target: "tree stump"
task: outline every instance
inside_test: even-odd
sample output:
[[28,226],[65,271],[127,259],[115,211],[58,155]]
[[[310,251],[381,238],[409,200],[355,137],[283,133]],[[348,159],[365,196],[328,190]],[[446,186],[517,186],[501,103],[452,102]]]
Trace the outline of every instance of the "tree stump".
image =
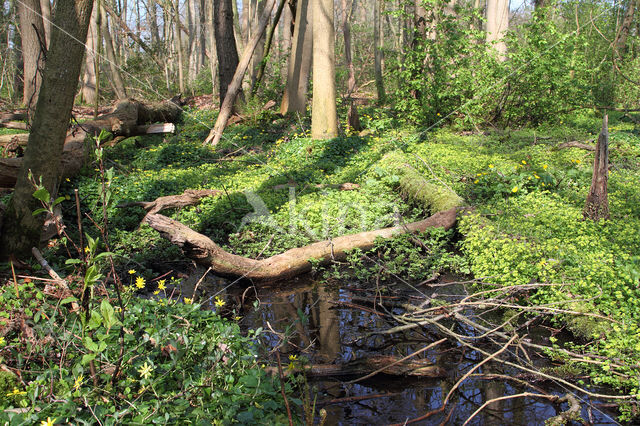
[[592,182],[583,212],[583,217],[596,221],[609,218],[608,193],[608,158],[609,150],[608,117],[605,113],[603,120],[603,124],[596,147],[594,161]]

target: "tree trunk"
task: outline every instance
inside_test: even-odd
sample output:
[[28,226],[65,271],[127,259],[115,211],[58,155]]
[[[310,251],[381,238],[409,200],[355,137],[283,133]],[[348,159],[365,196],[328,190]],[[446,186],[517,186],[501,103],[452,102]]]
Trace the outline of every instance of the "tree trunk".
[[487,0],[486,15],[486,42],[494,47],[498,54],[498,59],[503,62],[506,58],[507,47],[504,40],[504,36],[509,26],[509,0]]
[[97,97],[96,66],[96,54],[98,41],[97,38],[97,26],[96,21],[97,13],[97,2],[93,8],[87,36],[84,72],[82,80],[82,87],[81,91],[83,101],[89,105],[95,104]]
[[44,216],[30,214],[41,206],[33,196],[33,187],[28,177],[31,172],[36,179],[40,179],[54,200],[57,193],[57,189],[62,167],[61,159],[65,135],[70,118],[85,47],[75,40],[85,41],[94,0],[57,0],[54,19],[52,27],[51,46],[30,134],[29,141],[13,195],[7,208],[0,237],[0,257],[7,258],[10,254],[19,257],[30,257],[31,248],[39,245]]
[[378,238],[388,238],[405,233],[422,232],[431,227],[441,227],[448,229],[453,227],[457,218],[456,207],[449,210],[437,213],[425,220],[400,226],[338,237],[328,241],[322,241],[303,247],[295,248],[266,259],[256,260],[228,253],[207,237],[174,220],[160,214],[148,214],[144,220],[165,238],[177,245],[184,251],[185,255],[198,263],[211,268],[216,274],[233,277],[243,277],[251,280],[272,282],[289,278],[309,272],[312,268],[311,258],[322,264],[344,260],[348,251],[358,248],[365,251],[371,249]]
[[329,139],[338,136],[338,126],[336,102],[335,75],[334,21],[334,9],[333,0],[313,0],[313,93],[312,116],[312,139]]
[[619,32],[616,41],[616,48],[618,55],[622,56],[626,53],[627,47],[627,41],[631,26],[632,25],[636,7],[636,2],[639,0],[629,0],[626,12]]
[[23,104],[27,107],[29,115],[29,120],[31,123],[34,114],[42,79],[42,73],[45,63],[45,57],[46,53],[44,49],[45,37],[45,33],[43,23],[39,13],[41,9],[40,0],[19,0],[17,3],[21,32],[22,52],[23,61],[24,65],[23,70]]
[[178,6],[179,6],[179,0],[176,0],[176,2],[174,5],[174,20],[176,21],[175,28],[175,48],[177,53],[178,61],[178,82],[180,94],[185,92],[184,75],[184,63],[183,50],[182,37],[180,27],[180,18]]
[[221,106],[223,104],[229,85],[233,79],[234,74],[238,66],[239,61],[234,34],[234,28],[232,0],[219,0],[214,2],[214,26],[215,32],[216,48],[218,59],[219,89]]
[[229,117],[231,116],[236,98],[241,91],[242,81],[250,62],[253,53],[269,22],[271,13],[275,4],[275,0],[269,0],[265,6],[264,12],[259,22],[256,32],[247,45],[242,57],[236,69],[232,80],[229,85],[214,127],[209,134],[204,143],[206,144],[211,143],[214,147],[218,143],[226,126]]
[[269,53],[271,48],[273,37],[277,27],[285,5],[287,0],[281,0],[275,15],[271,26],[264,42],[263,57],[258,67],[258,71],[254,81],[253,82],[251,92],[251,96],[255,95],[263,78],[266,67],[267,61],[269,58]]
[[382,61],[383,63],[382,40],[381,15],[381,0],[374,0],[374,34],[375,64],[374,68],[378,102],[380,103],[384,103],[386,98],[383,80],[383,72]]
[[156,47],[160,41],[160,36],[159,29],[157,21],[156,4],[153,0],[149,0],[147,3],[147,20],[149,24],[151,36],[151,40],[152,46]]
[[47,50],[50,44],[51,28],[51,5],[50,0],[40,0],[40,2],[42,17],[43,25],[45,33],[45,39]]
[[[24,96],[24,64],[22,50],[17,47],[22,45],[21,37],[21,33],[15,25],[13,28],[13,43],[16,48],[13,49],[14,53],[15,68],[14,72],[13,85],[14,93],[13,91],[12,101],[19,102],[19,99]],[[16,17],[19,14],[17,8],[17,0],[12,1],[12,9]]]
[[[252,89],[256,87],[256,82],[260,67],[260,63],[261,64],[265,55],[265,37],[263,32],[254,51],[250,64],[251,73],[250,74],[250,88]],[[264,9],[264,1],[257,2],[256,0],[251,0],[254,2],[255,18],[256,22],[258,21],[260,16],[262,16]]]
[[103,7],[100,7],[101,21],[102,32],[105,43],[106,55],[109,66],[111,77],[111,81],[113,85],[115,93],[117,99],[125,99],[127,95],[123,80],[120,71],[114,49],[106,13]]
[[355,131],[361,131],[361,125],[357,108],[352,99],[352,95],[356,88],[355,72],[352,58],[351,35],[349,22],[355,6],[355,0],[352,0],[352,10],[348,9],[346,0],[341,0],[344,18],[343,19],[343,34],[345,50],[345,61],[349,75],[347,85],[347,99],[349,103],[349,108],[347,114],[347,121],[349,128]]
[[310,0],[298,0],[296,10],[294,31],[291,50],[288,65],[287,78],[287,82],[280,109],[282,115],[290,112],[304,114],[306,110],[307,93],[312,62],[313,45],[312,22],[312,9],[309,3]]
[[584,218],[596,221],[609,218],[608,191],[608,147],[609,143],[608,124],[608,116],[605,114],[602,127],[596,147],[593,170],[592,182],[583,213]]
[[205,65],[206,59],[206,27],[207,29],[206,20],[207,15],[206,10],[205,0],[199,0],[199,30],[198,34],[199,42],[199,47],[200,51],[199,54],[200,60],[198,68],[198,73]]

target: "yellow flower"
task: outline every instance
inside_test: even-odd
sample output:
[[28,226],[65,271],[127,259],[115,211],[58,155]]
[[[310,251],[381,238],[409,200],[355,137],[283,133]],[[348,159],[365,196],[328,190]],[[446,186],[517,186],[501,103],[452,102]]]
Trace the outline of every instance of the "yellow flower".
[[128,274],[132,275],[136,273],[136,270],[132,269],[131,268],[128,272]]
[[296,361],[298,360],[298,356],[294,354],[290,355],[289,355],[288,359],[291,361]]
[[522,164],[525,165],[527,164],[525,160],[522,160]]
[[494,165],[493,164],[489,164],[488,168],[489,167],[490,168],[494,168]]
[[24,391],[21,391],[18,389],[14,387],[13,391],[9,393],[5,394],[8,396],[13,396],[24,395],[28,392]]
[[222,307],[226,304],[225,301],[220,298],[221,297],[216,296],[215,301],[214,303],[216,307]]
[[518,190],[519,189],[518,186],[514,186],[511,191],[512,193],[516,193]]
[[477,173],[476,177],[477,176],[482,176],[482,173]]
[[136,287],[139,289],[143,289],[145,286],[145,279],[142,277],[137,277],[135,283]]
[[2,336],[0,336],[0,347],[4,346],[6,343],[6,341],[4,337]]
[[184,304],[190,305],[191,303],[192,305],[193,300],[194,299],[190,298],[185,297],[184,300]]
[[147,379],[151,377],[151,373],[154,369],[146,362],[136,371],[138,371],[142,378]]
[[69,178],[65,178],[65,179],[66,182],[70,182],[70,179]]
[[581,160],[577,159],[579,160],[575,160],[576,165],[577,164],[580,164],[581,162]]
[[73,388],[77,391],[79,389],[83,382],[83,375],[79,375],[75,380]]
[[158,290],[157,290],[153,292],[153,295],[158,295],[160,291]]
[[475,181],[474,179],[474,184],[476,184],[480,181],[477,179]]
[[90,248],[89,247],[85,247],[84,250],[85,253],[89,253],[90,252]]
[[543,167],[543,170],[547,170],[548,166],[548,165],[545,164],[541,167]]
[[161,280],[159,281],[158,282],[158,290],[166,290],[166,285],[165,287],[166,280]]
[[537,179],[541,179],[539,178],[541,177],[536,174],[534,174],[534,177]]
[[47,417],[46,421],[44,420],[41,421],[40,425],[43,426],[52,426],[55,424],[56,420],[56,418],[51,419],[50,417]]

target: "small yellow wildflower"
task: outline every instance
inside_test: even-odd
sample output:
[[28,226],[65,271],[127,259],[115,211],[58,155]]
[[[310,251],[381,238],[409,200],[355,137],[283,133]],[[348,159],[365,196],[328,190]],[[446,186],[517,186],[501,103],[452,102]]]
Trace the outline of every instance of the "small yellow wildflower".
[[12,392],[5,394],[8,396],[15,396],[24,395],[28,392],[24,391],[21,391],[18,389],[14,387],[14,388]]
[[143,289],[145,286],[145,279],[142,277],[137,277],[135,283],[136,287],[139,289]]
[[534,174],[534,176],[536,179],[540,179],[540,176],[536,174]]
[[75,380],[73,388],[76,391],[80,388],[84,380],[83,375],[79,375]]
[[288,359],[293,362],[293,361],[297,361],[298,360],[298,356],[294,354],[290,355],[289,355]]
[[527,164],[525,160],[522,160],[522,164],[525,165]]
[[477,176],[482,176],[482,173],[477,173],[476,177]]
[[514,186],[511,191],[512,193],[516,193],[518,190],[519,189],[518,186]]
[[166,280],[161,280],[159,281],[158,282],[158,290],[166,290],[166,284],[165,286]]
[[543,170],[547,170],[548,166],[548,165],[545,164],[541,167],[543,167]]
[[579,160],[575,160],[576,165],[577,164],[580,164],[581,162],[581,160],[577,159]]
[[133,275],[137,272],[136,271],[135,269],[130,269],[128,272],[128,274]]
[[193,303],[193,299],[191,298],[189,298],[185,297],[184,300],[184,304],[185,304],[189,305]]
[[492,169],[493,167],[494,169],[494,165],[493,164],[489,164],[489,166],[488,167]]
[[216,307],[222,307],[227,303],[224,300],[217,296],[216,295],[215,301],[214,303]]
[[137,370],[142,378],[147,379],[152,376],[151,375],[153,368],[147,363],[149,362],[146,362]]
[[4,346],[6,343],[6,341],[4,337],[2,336],[0,336],[0,347]]
[[85,247],[84,250],[85,253],[89,253],[90,252],[90,248],[89,247]]
[[70,182],[70,179],[69,178],[65,178],[65,179],[66,182]]
[[153,295],[158,295],[160,291],[158,290],[157,290],[153,292]]
[[477,179],[475,181],[474,179],[474,184],[476,184],[480,181]]
[[44,420],[41,421],[40,425],[43,426],[52,426],[55,424],[56,420],[56,418],[51,419],[50,417],[47,417],[46,421]]

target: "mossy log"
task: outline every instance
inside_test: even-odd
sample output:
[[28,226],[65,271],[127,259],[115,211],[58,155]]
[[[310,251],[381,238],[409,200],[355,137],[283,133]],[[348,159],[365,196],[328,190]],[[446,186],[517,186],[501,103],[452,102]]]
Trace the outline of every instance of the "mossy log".
[[279,281],[309,272],[312,268],[311,259],[323,265],[335,260],[344,260],[348,251],[358,248],[366,251],[374,247],[374,243],[377,238],[390,238],[394,236],[407,233],[422,232],[431,227],[453,228],[457,217],[456,207],[437,213],[425,220],[405,225],[341,236],[328,241],[317,242],[303,247],[291,249],[281,254],[260,260],[248,258],[228,253],[206,236],[195,231],[183,224],[160,214],[148,214],[144,220],[164,237],[180,247],[187,256],[203,266],[210,267],[216,274],[232,277],[241,277],[256,281]]
[[[74,125],[68,130],[63,151],[63,177],[69,177],[78,173],[91,157],[94,148],[86,142],[87,136],[96,136],[103,130],[109,131],[115,136],[128,136],[139,134],[143,124],[157,122],[176,122],[182,111],[179,106],[171,102],[147,105],[134,100],[125,100],[119,102],[111,112],[92,120]],[[10,188],[14,186],[23,158],[0,159],[0,188]],[[21,135],[20,140],[25,138]]]
[[408,160],[402,152],[398,151],[394,151],[384,156],[381,162],[381,166],[391,174],[398,176],[399,180],[398,183],[401,193],[423,207],[432,214],[464,205],[464,200],[448,187],[427,181],[424,176],[409,164]]

